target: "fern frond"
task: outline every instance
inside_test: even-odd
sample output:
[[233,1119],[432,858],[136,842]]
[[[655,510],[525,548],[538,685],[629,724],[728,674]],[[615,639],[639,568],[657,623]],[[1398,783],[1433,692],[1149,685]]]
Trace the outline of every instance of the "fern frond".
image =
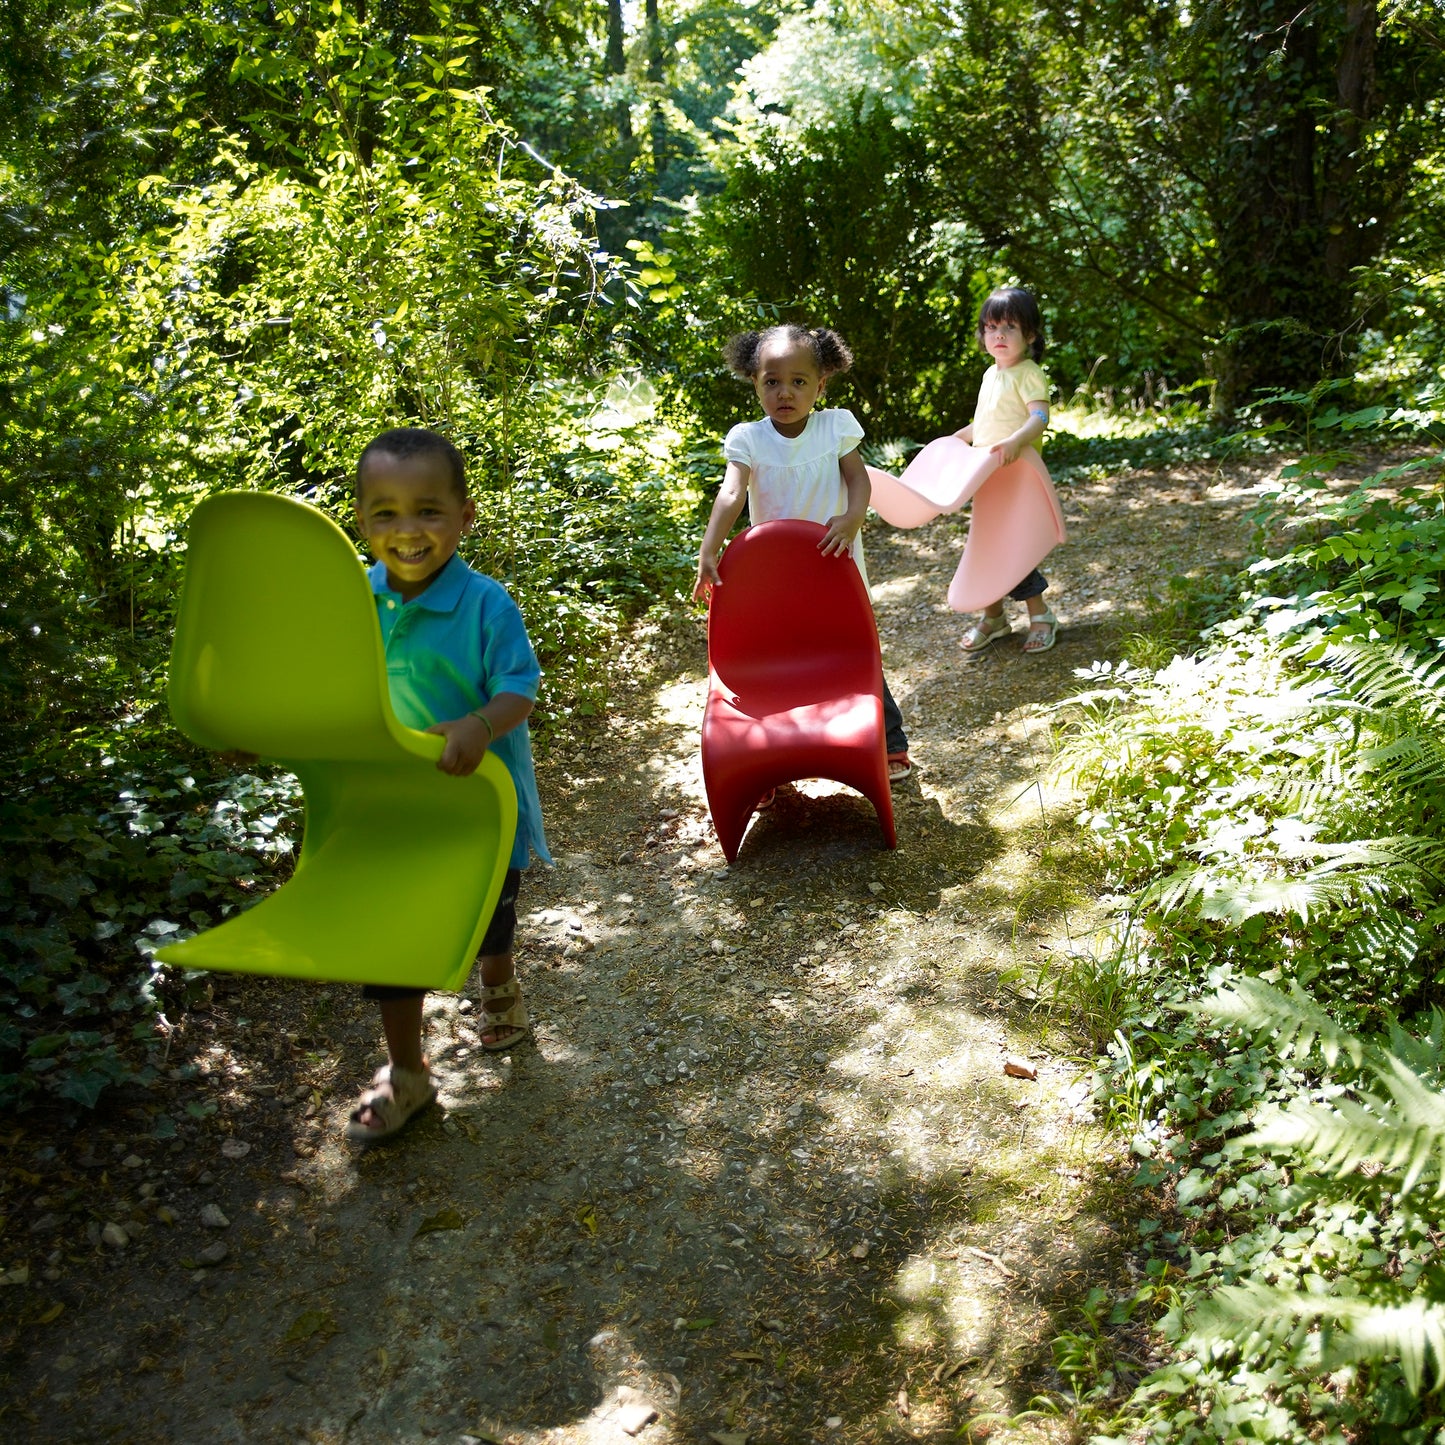
[[1445,715],[1445,660],[1436,655],[1423,654],[1402,645],[1389,646],[1376,643],[1340,642],[1329,645],[1320,661],[1320,666],[1336,669],[1348,678],[1350,695],[1376,710],[1409,709],[1428,722]]
[[1198,1349],[1226,1343],[1247,1350],[1267,1343],[1301,1348],[1307,1335],[1316,1330],[1325,1368],[1335,1368],[1342,1363],[1398,1359],[1408,1387],[1418,1395],[1429,1373],[1437,1383],[1445,1376],[1445,1304],[1426,1298],[1400,1297],[1385,1301],[1313,1293],[1260,1284],[1244,1284],[1220,1288],[1198,1309],[1186,1344]]
[[1237,926],[1261,912],[1297,916],[1304,922],[1322,911],[1364,901],[1378,902],[1392,893],[1411,893],[1419,881],[1419,869],[1411,860],[1405,840],[1389,839],[1339,844],[1314,844],[1296,850],[1322,860],[1299,874],[1281,877],[1239,876],[1240,859],[1179,869],[1155,881],[1140,893],[1140,902],[1167,914],[1182,911],[1198,901],[1201,917]]
[[1343,1054],[1359,1067],[1371,1052],[1350,1030],[1342,1027],[1294,983],[1286,993],[1257,978],[1241,978],[1229,988],[1201,1000],[1171,1005],[1181,1011],[1210,1016],[1255,1036],[1272,1032],[1274,1045],[1282,1057],[1305,1057],[1317,1046],[1330,1067]]
[[1389,1050],[1407,1065],[1414,1073],[1435,1087],[1445,1086],[1445,1013],[1437,1006],[1432,1006],[1429,1014],[1417,1020],[1417,1024],[1423,1026],[1423,1031],[1417,1034],[1410,1034],[1393,1018],[1388,1021]]
[[1240,1147],[1289,1153],[1298,1167],[1327,1177],[1342,1178],[1370,1164],[1403,1176],[1398,1192],[1403,1196],[1427,1173],[1436,1179],[1436,1197],[1445,1192],[1441,1168],[1445,1160],[1445,1120],[1433,1121],[1418,1100],[1408,1109],[1393,1110],[1368,1093],[1359,1102],[1343,1100],[1333,1107],[1309,1103],[1298,1097],[1283,1108],[1260,1111],[1254,1130],[1239,1141]]

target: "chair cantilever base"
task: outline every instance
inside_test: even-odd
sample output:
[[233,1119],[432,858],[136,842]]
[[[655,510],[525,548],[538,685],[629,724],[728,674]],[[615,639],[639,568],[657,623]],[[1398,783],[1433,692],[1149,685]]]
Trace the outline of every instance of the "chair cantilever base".
[[[496,868],[498,838],[509,838],[515,826],[515,794],[503,764],[489,754],[472,778],[455,778],[412,764],[293,765],[306,796],[306,834],[293,878],[251,907],[214,928],[157,951],[160,961],[181,967],[362,984],[384,984],[453,992],[464,985],[503,885],[506,867]],[[459,906],[459,879],[479,891],[470,905]]]

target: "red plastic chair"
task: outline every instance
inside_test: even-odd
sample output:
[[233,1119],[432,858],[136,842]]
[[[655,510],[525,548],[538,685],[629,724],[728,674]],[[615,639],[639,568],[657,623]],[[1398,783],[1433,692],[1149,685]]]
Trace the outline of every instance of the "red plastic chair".
[[851,558],[822,555],[817,548],[826,528],[816,523],[785,519],[750,527],[728,546],[718,566],[723,585],[712,590],[709,608],[709,691],[702,727],[701,752],[704,783],[718,839],[729,862],[735,861],[749,820],[766,793],[785,782],[822,777],[856,789],[873,803],[889,847],[896,847],[882,716],[882,670],[876,623],[865,585]]

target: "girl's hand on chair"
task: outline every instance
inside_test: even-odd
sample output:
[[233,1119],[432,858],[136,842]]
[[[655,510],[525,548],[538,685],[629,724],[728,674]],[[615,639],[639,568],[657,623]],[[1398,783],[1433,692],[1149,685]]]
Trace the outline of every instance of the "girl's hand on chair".
[[468,776],[476,771],[487,751],[491,736],[485,723],[471,714],[450,721],[438,723],[426,729],[428,733],[442,736],[445,740],[445,746],[437,765],[438,769],[452,776]]
[[717,570],[717,559],[702,556],[699,560],[695,584],[692,595],[695,602],[704,602],[711,588],[722,584]]
[[998,457],[1001,466],[1011,465],[1017,458],[1022,448],[1021,443],[1010,438],[990,446],[990,451]]
[[819,543],[819,550],[825,555],[848,555],[861,523],[860,519],[856,519],[850,514],[846,513],[829,518],[824,536]]

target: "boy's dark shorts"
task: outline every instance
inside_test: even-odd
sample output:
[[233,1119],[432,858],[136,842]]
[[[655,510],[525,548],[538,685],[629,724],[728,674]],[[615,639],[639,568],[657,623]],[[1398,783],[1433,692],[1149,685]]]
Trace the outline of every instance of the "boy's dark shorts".
[[[501,892],[479,949],[479,956],[492,956],[512,952],[517,921],[516,906],[522,870],[511,867],[506,873]],[[424,989],[383,985],[365,985],[362,992],[365,998],[381,1001],[390,1001],[417,997],[426,994]]]

